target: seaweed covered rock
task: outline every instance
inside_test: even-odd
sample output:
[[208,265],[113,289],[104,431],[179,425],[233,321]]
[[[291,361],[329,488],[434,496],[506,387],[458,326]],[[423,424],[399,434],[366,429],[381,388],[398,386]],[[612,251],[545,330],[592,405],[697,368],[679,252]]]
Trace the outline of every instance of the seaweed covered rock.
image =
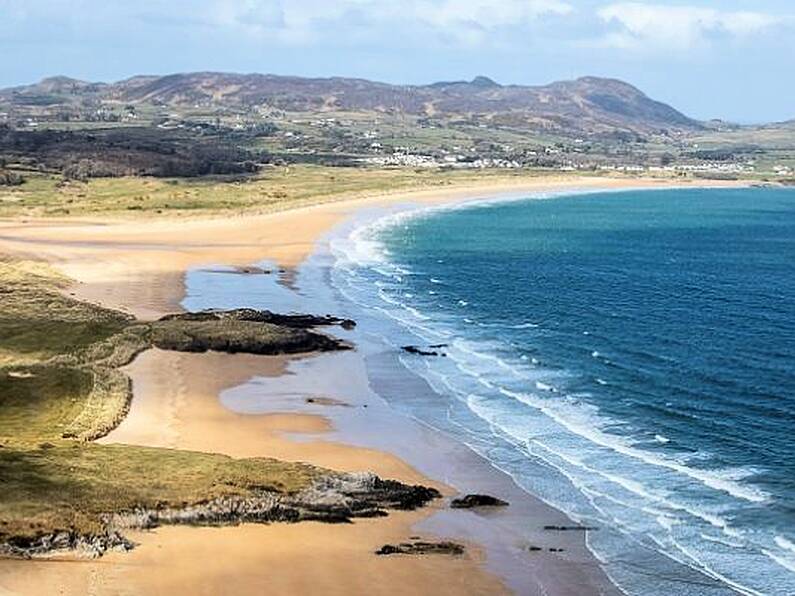
[[395,545],[387,544],[378,549],[375,554],[380,556],[400,554],[405,555],[418,555],[439,554],[454,555],[456,556],[464,554],[465,550],[464,546],[456,543],[447,541],[435,542],[415,541]]
[[231,353],[244,353],[266,355],[288,354],[321,351],[346,350],[352,348],[348,343],[325,335],[304,329],[239,319],[222,317],[209,319],[173,318],[152,323],[150,334],[152,345],[161,349],[185,352],[198,352],[215,351]]
[[464,497],[451,500],[451,508],[460,509],[468,509],[482,507],[501,507],[508,506],[507,502],[493,496],[480,494],[469,494]]
[[298,329],[310,329],[316,327],[337,325],[345,329],[352,329],[357,325],[353,320],[341,318],[329,315],[321,316],[306,314],[280,314],[265,310],[243,308],[225,311],[212,309],[193,313],[184,313],[168,315],[162,318],[161,321],[218,321],[227,320],[263,323]]

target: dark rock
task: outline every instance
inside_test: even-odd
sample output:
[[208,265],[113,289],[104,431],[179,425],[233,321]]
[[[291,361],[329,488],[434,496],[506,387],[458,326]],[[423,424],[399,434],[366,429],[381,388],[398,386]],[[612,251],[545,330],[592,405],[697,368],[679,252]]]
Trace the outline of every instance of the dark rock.
[[171,316],[149,324],[148,341],[157,348],[174,351],[199,353],[209,351],[271,355],[344,350],[351,349],[351,345],[344,341],[297,326],[287,326],[235,317],[227,317],[225,313],[186,313],[188,314]]
[[416,541],[408,543],[401,543],[397,545],[388,544],[383,546],[374,553],[381,556],[397,554],[410,555],[444,554],[457,556],[464,554],[465,550],[464,546],[449,541],[435,542]]
[[316,327],[337,325],[345,329],[353,329],[356,325],[355,321],[336,317],[330,315],[322,316],[299,314],[284,315],[265,310],[259,310],[243,308],[226,311],[216,310],[208,310],[192,313],[182,313],[167,315],[159,320],[164,321],[210,321],[231,320],[264,323],[285,327],[301,329],[310,329]]
[[430,357],[445,356],[444,354],[432,349],[428,350],[412,345],[408,345],[406,346],[402,346],[402,350],[408,353],[417,355]]
[[562,548],[555,548],[553,547],[548,549],[550,553],[551,552],[558,553],[563,552],[566,550]]
[[549,531],[595,531],[599,529],[597,527],[581,526],[567,526],[551,525],[547,525],[542,529]]
[[481,507],[502,507],[507,506],[510,504],[495,497],[489,495],[475,494],[469,494],[462,498],[456,498],[451,501],[451,508],[461,509],[465,509]]
[[63,530],[31,537],[12,537],[0,544],[0,555],[28,559],[58,551],[84,551],[97,557],[111,549],[128,551],[134,548],[133,543],[116,531],[109,531],[103,534],[82,535],[70,530]]
[[332,407],[352,407],[347,403],[333,398],[323,397],[305,397],[305,403],[315,405],[325,406]]
[[528,546],[527,549],[528,551],[533,552],[538,552],[543,550],[543,548],[536,546]]

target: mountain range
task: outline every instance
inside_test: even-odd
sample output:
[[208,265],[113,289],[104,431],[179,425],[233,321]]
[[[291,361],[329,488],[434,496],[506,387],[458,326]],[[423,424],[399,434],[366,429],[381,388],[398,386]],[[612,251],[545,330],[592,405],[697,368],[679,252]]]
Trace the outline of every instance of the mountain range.
[[351,78],[308,78],[262,74],[241,74],[198,72],[160,76],[138,76],[114,83],[92,83],[64,77],[52,77],[32,85],[0,90],[0,103],[17,107],[70,105],[81,102],[119,103],[129,105],[151,104],[176,108],[215,108],[248,109],[265,107],[290,112],[372,112],[440,119],[476,118],[481,123],[543,130],[594,133],[629,131],[640,134],[689,132],[703,128],[703,124],[686,116],[669,105],[652,99],[630,84],[614,79],[587,77],[540,86],[501,85],[483,75],[470,81],[441,82],[427,85],[396,85]]

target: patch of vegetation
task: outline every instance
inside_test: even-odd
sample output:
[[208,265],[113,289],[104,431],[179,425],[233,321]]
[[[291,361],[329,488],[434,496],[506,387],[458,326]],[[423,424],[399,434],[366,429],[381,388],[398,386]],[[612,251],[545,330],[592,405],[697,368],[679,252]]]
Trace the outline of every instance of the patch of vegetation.
[[80,369],[57,366],[38,365],[30,367],[0,370],[0,411],[2,415],[0,426],[0,442],[5,448],[17,446],[35,446],[43,442],[60,440],[70,423],[80,415],[93,386],[92,373]]
[[25,181],[24,177],[17,173],[4,170],[0,169],[0,187],[5,186],[9,187],[18,186],[22,185]]
[[181,179],[159,179],[136,177],[91,179],[86,182],[64,181],[60,176],[31,172],[25,185],[0,192],[0,217],[53,217],[95,215],[110,215],[116,217],[169,216],[227,213],[267,213],[311,204],[383,195],[397,192],[494,183],[531,181],[550,173],[543,171],[448,171],[401,168],[336,168],[313,165],[270,167],[245,180],[234,180],[211,178]]
[[26,450],[0,448],[0,476],[3,480],[3,492],[0,501],[0,541],[30,539],[54,532],[67,531],[87,535],[105,532],[104,516],[114,512],[187,506],[229,496],[246,497],[265,490],[289,495],[305,488],[322,472],[309,466],[261,458],[238,460],[219,455],[122,445],[104,445],[61,441]]
[[63,174],[67,179],[82,180],[99,177],[115,177],[136,175],[162,177],[190,177],[211,175],[246,174],[256,171],[258,163],[268,163],[269,157],[264,151],[252,151],[239,146],[222,135],[198,135],[179,130],[166,130],[156,127],[147,128],[137,127],[88,131],[78,130],[16,130],[0,125],[0,154],[10,161],[22,161]]
[[131,321],[129,316],[76,300],[64,294],[67,281],[45,264],[37,261],[16,259],[0,256],[0,366],[27,365],[41,363],[59,355],[74,354],[123,330]]
[[111,431],[126,416],[131,396],[130,380],[118,368],[155,343],[174,349],[188,349],[201,344],[204,349],[250,350],[260,345],[260,351],[312,347],[311,341],[334,342],[331,338],[310,331],[229,318],[219,321],[168,320],[144,324],[120,313],[75,300],[63,293],[67,281],[40,262],[1,258],[0,263],[0,451],[0,551],[28,553],[32,544],[45,553],[55,536],[72,536],[60,545],[72,546],[81,540],[104,535],[102,544],[93,546],[96,554],[124,539],[117,534],[112,539],[108,520],[112,514],[193,506],[219,499],[290,495],[307,488],[314,479],[329,473],[309,466],[259,458],[238,460],[219,455],[120,445],[100,445],[90,441]]

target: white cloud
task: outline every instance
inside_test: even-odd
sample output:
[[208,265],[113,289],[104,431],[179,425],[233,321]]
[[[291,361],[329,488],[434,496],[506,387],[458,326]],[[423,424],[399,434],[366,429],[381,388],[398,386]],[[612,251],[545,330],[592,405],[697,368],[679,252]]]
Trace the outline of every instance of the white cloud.
[[501,27],[525,25],[546,16],[566,15],[574,11],[573,6],[562,0],[402,0],[217,0],[211,15],[220,26],[237,27],[251,34],[294,43],[306,42],[329,35],[339,35],[341,31],[354,38],[369,39],[379,35],[382,43],[390,43],[389,36],[383,36],[391,30],[395,34],[411,31],[412,27],[444,38],[453,43],[471,45],[487,41],[489,33]]
[[706,43],[709,38],[715,36],[725,36],[740,38],[752,36],[782,22],[781,18],[765,13],[745,11],[724,11],[692,6],[669,6],[628,2],[608,5],[598,11],[598,16],[604,23],[616,26],[617,30],[612,31],[598,40],[598,45],[627,49],[653,49],[686,50]]

